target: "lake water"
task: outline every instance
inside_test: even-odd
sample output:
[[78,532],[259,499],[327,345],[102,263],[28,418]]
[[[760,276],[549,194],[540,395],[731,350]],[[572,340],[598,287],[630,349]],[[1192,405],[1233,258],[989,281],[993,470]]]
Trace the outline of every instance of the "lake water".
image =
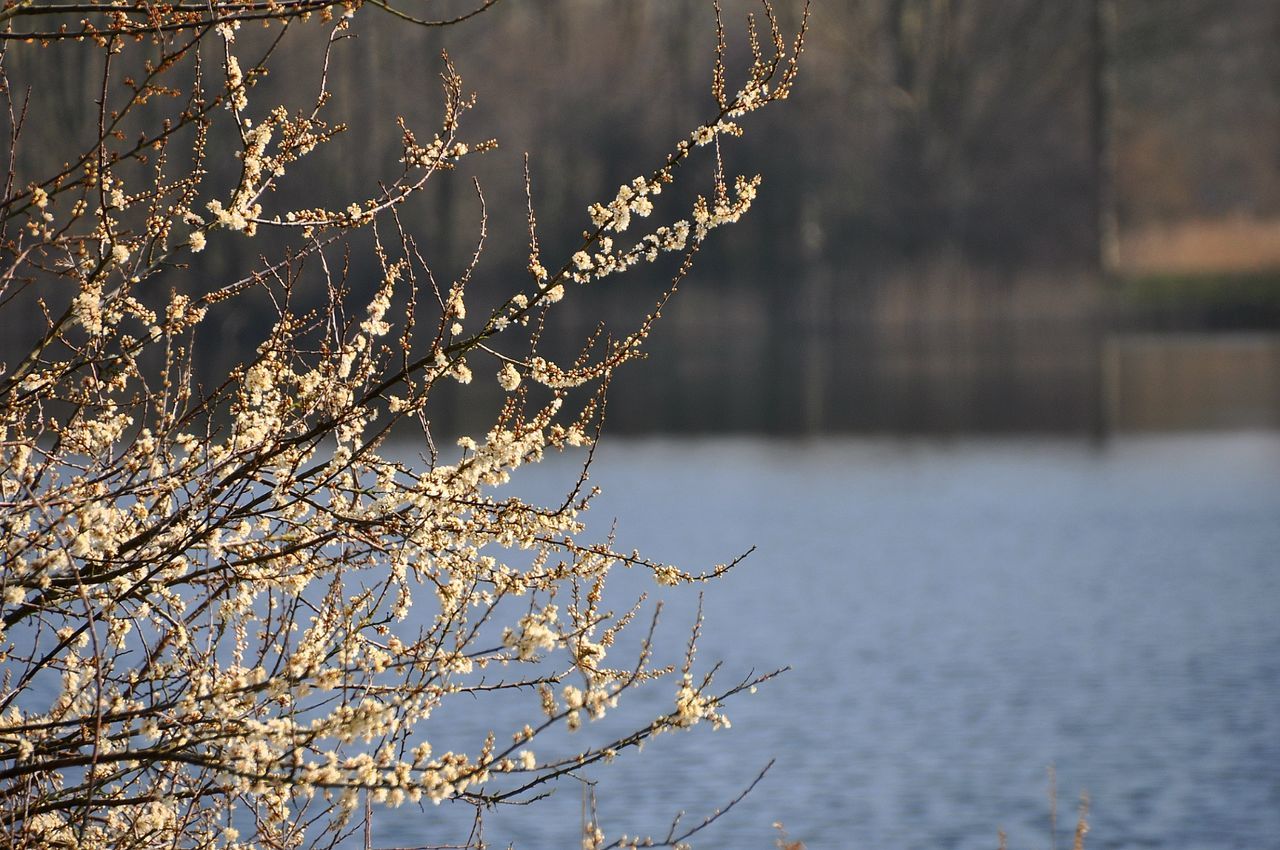
[[[1280,434],[1116,438],[1103,444],[1063,440],[964,440],[951,442],[710,440],[633,442],[605,439],[591,477],[605,491],[588,515],[602,534],[616,516],[618,545],[691,568],[710,566],[754,544],[758,552],[706,593],[706,626],[699,661],[725,660],[724,682],[749,671],[791,665],[791,672],[728,706],[733,729],[665,736],[585,778],[596,781],[602,825],[611,833],[661,832],[675,810],[696,819],[735,796],[771,757],[777,762],[752,795],[694,842],[708,848],[772,848],[774,820],[814,848],[994,848],[1001,827],[1015,850],[1050,847],[1047,768],[1055,766],[1059,796],[1058,846],[1070,846],[1076,797],[1086,789],[1092,798],[1090,847],[1218,850],[1280,848]],[[488,815],[486,836],[495,847],[579,847],[580,785],[571,781],[536,806]],[[411,846],[454,838],[449,804],[377,814],[376,845]],[[521,477],[519,488],[551,498],[573,480],[575,466],[553,457]],[[696,602],[685,592],[664,612],[662,638],[678,652]],[[444,715],[463,738],[502,718]],[[668,705],[672,687],[664,686],[632,704]],[[623,573],[622,596],[650,583]],[[576,735],[600,737],[605,730],[587,725]]]

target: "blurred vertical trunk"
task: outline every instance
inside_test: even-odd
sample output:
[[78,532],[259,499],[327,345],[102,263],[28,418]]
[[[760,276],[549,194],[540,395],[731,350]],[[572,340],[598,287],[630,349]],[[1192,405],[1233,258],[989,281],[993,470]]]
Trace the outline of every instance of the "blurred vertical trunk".
[[1115,0],[1091,0],[1090,32],[1091,109],[1092,145],[1097,242],[1097,268],[1100,278],[1105,280],[1117,270],[1119,258],[1119,241],[1116,191],[1114,117],[1117,82],[1115,74],[1115,49],[1116,15]]
[[[1119,264],[1119,240],[1117,211],[1114,122],[1117,88],[1115,66],[1116,0],[1091,0],[1090,17],[1090,98],[1096,234],[1096,287],[1104,287],[1117,272]],[[1092,434],[1095,439],[1104,440],[1113,426],[1115,378],[1111,363],[1106,355],[1110,321],[1105,299],[1097,292],[1093,319],[1086,330],[1090,343],[1094,389],[1092,393]]]

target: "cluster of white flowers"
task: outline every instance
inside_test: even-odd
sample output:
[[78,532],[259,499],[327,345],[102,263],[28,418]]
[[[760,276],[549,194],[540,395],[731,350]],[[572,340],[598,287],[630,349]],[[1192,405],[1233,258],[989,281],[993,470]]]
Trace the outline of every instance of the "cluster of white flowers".
[[498,373],[498,381],[501,387],[506,391],[511,392],[517,389],[521,382],[521,376],[518,370],[513,364],[508,362],[503,364]]
[[86,329],[89,334],[96,336],[104,333],[102,297],[105,281],[100,275],[82,285],[79,292],[73,300],[71,310],[77,322]]
[[385,319],[390,306],[397,282],[402,274],[402,265],[397,263],[386,269],[383,284],[367,307],[367,317],[360,327],[361,332],[371,337],[383,337],[390,331],[391,326]]
[[630,227],[632,213],[646,218],[653,210],[652,197],[661,194],[663,179],[648,180],[642,176],[636,178],[628,184],[623,184],[617,192],[614,199],[606,204],[594,204],[587,210],[592,222],[597,227],[621,233]]
[[181,293],[175,293],[166,308],[165,313],[165,329],[170,335],[175,335],[200,323],[207,312],[207,307],[197,306],[189,296]]
[[533,612],[522,617],[516,627],[504,629],[502,640],[504,647],[514,650],[517,658],[522,661],[533,659],[539,651],[554,649],[559,643],[561,638],[555,627],[558,614],[556,606],[552,605],[539,612]]
[[714,202],[710,205],[705,198],[699,197],[695,203],[693,215],[694,223],[694,237],[696,241],[703,241],[710,231],[726,224],[736,223],[749,209],[756,196],[761,177],[757,175],[751,178],[739,176],[736,180],[734,186],[735,199],[731,200],[726,192],[719,193]]
[[593,686],[584,691],[572,685],[566,685],[562,692],[563,703],[566,711],[566,723],[569,730],[577,730],[581,725],[584,710],[590,719],[594,720],[603,717],[608,709],[618,706],[618,694],[609,692],[605,687]]
[[[245,79],[236,56],[228,52],[225,63],[226,79],[226,89],[228,94],[227,107],[241,113],[248,107]],[[227,39],[229,43],[231,39]]]
[[273,122],[265,122],[245,133],[246,145],[241,153],[242,165],[241,177],[228,208],[215,198],[205,205],[217,225],[240,232],[247,236],[252,236],[256,233],[257,225],[256,219],[261,216],[262,206],[257,200],[263,189],[264,171],[274,177],[275,165],[268,160],[266,152],[272,136]]
[[729,728],[731,724],[726,716],[720,712],[718,700],[705,694],[700,690],[694,687],[690,676],[686,673],[677,692],[675,701],[676,709],[671,717],[675,728],[689,728],[704,719],[710,720],[715,728]]

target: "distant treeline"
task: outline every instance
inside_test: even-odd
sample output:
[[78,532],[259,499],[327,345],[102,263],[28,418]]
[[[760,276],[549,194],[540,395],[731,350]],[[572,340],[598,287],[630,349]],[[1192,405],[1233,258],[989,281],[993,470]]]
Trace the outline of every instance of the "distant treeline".
[[[859,357],[875,359],[907,346],[918,355],[937,327],[949,326],[947,352],[990,334],[953,329],[1008,325],[1013,335],[1049,322],[1087,335],[1110,318],[1096,283],[1108,273],[1107,234],[1189,219],[1280,217],[1280,5],[1272,0],[861,0],[816,3],[803,73],[791,104],[763,118],[772,124],[724,144],[725,168],[766,178],[750,218],[702,251],[692,284],[700,293],[674,305],[653,339],[737,360],[714,368],[768,370],[727,382],[766,401],[810,337],[862,335]],[[589,203],[611,197],[619,184],[653,168],[657,155],[711,113],[712,11],[705,0],[618,3],[599,0],[511,1],[459,27],[418,29],[366,6],[353,21],[354,42],[337,44],[330,72],[334,94],[329,120],[349,129],[293,173],[265,204],[266,212],[370,196],[398,173],[402,134],[393,117],[409,103],[404,124],[428,132],[441,105],[437,77],[444,48],[469,59],[457,69],[479,104],[463,121],[463,139],[498,139],[500,148],[437,180],[428,198],[402,211],[442,282],[461,272],[475,247],[481,212],[472,177],[483,189],[489,234],[473,293],[505,292],[527,262],[523,156],[527,151],[544,256],[561,261],[576,251]],[[40,175],[94,135],[102,52],[62,45],[12,58],[9,70],[17,91],[26,80],[41,80],[18,171]],[[304,107],[319,77],[325,29],[317,25],[283,38],[253,96],[254,108]],[[595,327],[653,301],[667,281],[655,270],[651,289],[597,287],[557,307],[565,351]],[[262,313],[226,315],[217,340],[202,340],[210,379],[253,349],[272,317],[264,298]],[[226,233],[188,269],[165,282],[195,289],[254,266],[247,242]],[[632,368],[626,377],[636,397],[659,393],[671,376]],[[372,268],[351,268],[352,296],[365,297],[376,282]],[[278,32],[244,28],[236,43],[267,49]],[[659,348],[654,358],[683,371],[704,367]],[[3,358],[34,325],[4,328]],[[215,154],[210,163],[230,184],[238,162]],[[731,27],[754,4],[725,2]],[[779,9],[795,24],[800,3]]]

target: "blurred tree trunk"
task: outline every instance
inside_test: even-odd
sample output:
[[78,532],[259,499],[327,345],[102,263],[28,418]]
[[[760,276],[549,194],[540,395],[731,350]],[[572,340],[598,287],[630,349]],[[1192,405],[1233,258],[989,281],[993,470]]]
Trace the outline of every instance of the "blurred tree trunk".
[[1115,71],[1115,52],[1116,12],[1114,0],[1091,0],[1090,21],[1091,110],[1092,146],[1094,169],[1097,240],[1097,268],[1100,278],[1105,280],[1116,271],[1119,261],[1119,240],[1116,189],[1116,163],[1114,129],[1114,115],[1117,87]]

